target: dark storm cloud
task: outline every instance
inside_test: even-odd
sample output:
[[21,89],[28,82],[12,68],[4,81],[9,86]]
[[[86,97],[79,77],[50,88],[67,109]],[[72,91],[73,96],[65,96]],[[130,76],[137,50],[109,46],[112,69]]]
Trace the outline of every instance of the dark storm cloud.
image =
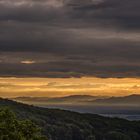
[[140,77],[140,63],[139,65],[140,57],[139,55],[140,51],[140,7],[140,0],[86,0],[7,0],[0,0],[0,72],[0,76],[24,76],[69,77],[93,76],[104,77]]
[[39,0],[41,1],[33,0],[16,0],[12,1],[8,0],[1,0],[0,3],[0,20],[3,21],[11,20],[29,22],[44,22],[52,24],[58,24],[58,23],[62,25],[67,24],[76,24],[77,21],[79,26],[79,22],[85,22],[84,26],[85,25],[89,27],[89,24],[92,23],[91,26],[96,23],[97,25],[99,24],[108,25],[114,24],[114,26],[121,26],[131,28],[139,28],[140,22],[140,8],[139,10],[140,1],[138,0],[132,0],[134,1],[128,0],[80,0]]

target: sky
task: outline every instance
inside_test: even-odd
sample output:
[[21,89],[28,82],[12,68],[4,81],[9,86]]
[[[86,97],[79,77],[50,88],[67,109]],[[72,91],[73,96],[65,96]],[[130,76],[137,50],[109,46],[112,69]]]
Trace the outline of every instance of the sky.
[[84,77],[80,78],[0,78],[0,96],[3,97],[10,98],[22,96],[27,97],[27,96],[34,97],[60,97],[72,95],[83,95],[102,96],[125,96],[133,94],[139,94],[140,92],[140,79],[130,78],[125,78],[121,79],[115,78],[103,78],[105,79],[99,78],[87,77]]
[[[41,78],[49,78],[53,80],[56,78],[60,79],[64,78],[68,80],[69,78],[82,79],[82,77],[96,77],[102,79],[102,80],[112,78],[122,81],[123,79],[128,78],[132,80],[136,78],[139,79],[140,75],[140,17],[140,0],[0,0],[0,77],[8,77],[10,82],[10,77],[20,78],[19,77],[29,78],[36,77],[36,79]],[[0,83],[2,83],[1,79]]]

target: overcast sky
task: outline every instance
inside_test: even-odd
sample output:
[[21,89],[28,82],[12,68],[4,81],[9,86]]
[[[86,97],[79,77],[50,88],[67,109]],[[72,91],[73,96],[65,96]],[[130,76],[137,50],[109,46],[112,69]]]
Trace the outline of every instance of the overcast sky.
[[17,77],[21,76],[32,77],[77,77],[86,76],[109,77],[140,77],[140,0],[0,0],[0,76],[12,76]]

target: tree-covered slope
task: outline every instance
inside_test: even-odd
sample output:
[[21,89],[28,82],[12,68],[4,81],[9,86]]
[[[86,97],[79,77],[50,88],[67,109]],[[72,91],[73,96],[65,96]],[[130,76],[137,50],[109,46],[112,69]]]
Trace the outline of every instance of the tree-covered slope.
[[40,130],[40,128],[30,120],[19,120],[14,113],[10,110],[6,108],[0,108],[0,140],[49,140],[46,137],[46,136],[41,135]]
[[125,119],[111,118],[103,117],[98,115],[88,114],[83,114],[67,111],[51,109],[41,108],[18,103],[8,100],[1,99],[0,101],[0,105],[2,108],[6,106],[10,107],[17,115],[20,119],[30,119],[32,120],[41,127],[43,128],[43,132],[42,133],[46,135],[49,140],[140,140],[140,122],[124,120]]

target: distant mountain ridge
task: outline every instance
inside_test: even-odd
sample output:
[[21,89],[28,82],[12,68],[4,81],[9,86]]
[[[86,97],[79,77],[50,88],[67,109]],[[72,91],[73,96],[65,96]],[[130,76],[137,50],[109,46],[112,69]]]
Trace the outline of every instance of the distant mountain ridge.
[[37,105],[38,103],[43,104],[73,104],[77,105],[75,104],[92,105],[140,105],[140,95],[136,94],[132,94],[132,95],[120,97],[115,97],[99,96],[83,95],[75,95],[60,97],[51,97],[53,98],[45,97],[21,97],[13,98],[12,100],[20,102],[32,104]]
[[140,105],[140,95],[136,94],[132,94],[132,95],[121,97],[112,97],[104,99],[99,99],[92,101],[90,101],[90,103],[99,104],[117,104],[118,106],[118,104],[122,105],[125,104],[130,105],[128,104],[133,105]]
[[39,102],[54,103],[71,103],[76,102],[74,103],[78,103],[82,102],[80,103],[86,102],[93,101],[97,99],[101,99],[108,98],[103,96],[99,96],[83,95],[69,95],[71,96],[57,97],[49,97],[51,98],[47,97],[21,97],[13,98],[12,100],[18,101],[33,102]]

